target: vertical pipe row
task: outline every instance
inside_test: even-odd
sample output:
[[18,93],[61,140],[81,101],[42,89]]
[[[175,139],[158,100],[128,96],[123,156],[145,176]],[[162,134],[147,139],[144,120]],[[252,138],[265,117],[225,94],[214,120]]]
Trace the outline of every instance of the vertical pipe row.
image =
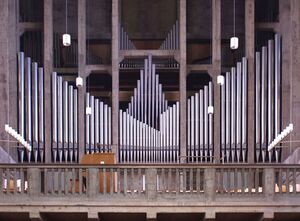
[[276,147],[274,151],[267,152],[266,148],[275,138],[280,133],[281,127],[280,123],[281,109],[281,42],[281,38],[279,34],[275,34],[275,40],[268,40],[268,46],[262,47],[261,58],[260,57],[260,52],[256,52],[256,84],[257,90],[255,91],[256,95],[256,110],[255,118],[257,132],[255,140],[256,144],[256,161],[259,162],[274,161],[279,162],[280,156],[280,149]]
[[175,23],[172,27],[169,33],[168,33],[166,38],[161,45],[159,49],[162,50],[178,50],[179,48],[179,30],[178,21],[177,19]]

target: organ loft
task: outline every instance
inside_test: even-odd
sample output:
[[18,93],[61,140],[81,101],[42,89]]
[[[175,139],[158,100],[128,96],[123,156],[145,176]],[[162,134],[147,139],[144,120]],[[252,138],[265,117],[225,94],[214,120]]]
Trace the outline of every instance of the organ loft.
[[67,0],[0,0],[0,115],[0,220],[17,221],[41,220],[46,221],[69,219],[75,221],[100,220],[110,221],[127,219],[135,221],[198,220],[300,221],[300,90],[300,49],[300,1],[296,0]]

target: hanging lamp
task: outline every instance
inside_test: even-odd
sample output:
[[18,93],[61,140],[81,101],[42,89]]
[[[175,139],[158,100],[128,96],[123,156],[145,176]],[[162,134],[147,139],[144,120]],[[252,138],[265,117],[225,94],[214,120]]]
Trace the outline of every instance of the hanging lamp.
[[239,40],[237,36],[236,38],[236,32],[235,28],[236,24],[234,23],[236,23],[235,18],[235,0],[233,0],[233,37],[230,38],[230,47],[232,50],[236,50],[237,49],[239,45]]
[[71,45],[71,36],[72,35],[68,34],[68,23],[67,19],[68,13],[67,4],[68,6],[68,0],[66,0],[65,3],[65,21],[66,27],[66,31],[65,35],[64,33],[62,37],[63,45],[67,47]]

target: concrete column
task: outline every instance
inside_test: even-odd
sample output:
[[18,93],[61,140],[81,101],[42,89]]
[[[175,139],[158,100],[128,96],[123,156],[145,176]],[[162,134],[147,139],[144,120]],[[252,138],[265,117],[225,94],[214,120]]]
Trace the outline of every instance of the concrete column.
[[40,216],[42,215],[38,212],[30,212],[29,215],[30,221],[41,221],[44,219]]
[[79,154],[78,158],[80,162],[80,160],[84,154],[85,140],[85,104],[86,82],[86,78],[88,75],[86,72],[86,17],[86,0],[78,0],[78,76],[82,77],[84,82],[83,81],[83,86],[78,89],[78,123],[79,131],[78,129],[79,137]]
[[27,171],[28,175],[28,190],[30,197],[35,197],[39,196],[41,189],[41,174],[39,168],[32,167],[27,169],[28,173]]
[[254,146],[254,139],[255,135],[254,126],[255,117],[254,112],[254,93],[255,89],[254,80],[255,73],[254,72],[254,66],[255,44],[255,0],[245,0],[245,45],[246,55],[248,63],[248,163],[254,163],[254,155],[255,151]]
[[186,132],[187,126],[186,114],[187,104],[186,82],[187,74],[187,67],[186,46],[186,0],[180,0],[179,7],[179,23],[180,37],[179,35],[180,41],[180,65],[179,76],[180,104],[180,156],[181,156],[180,160],[181,164],[186,162],[187,142]]
[[[284,129],[291,121],[291,117],[290,113],[292,113],[292,105],[291,101],[292,87],[291,88],[292,81],[291,66],[292,62],[291,57],[291,49],[292,51],[291,44],[292,46],[291,37],[291,7],[290,9],[291,4],[290,1],[283,0],[279,0],[279,29],[282,36],[282,82],[281,80],[282,86],[282,120],[281,124]],[[282,154],[282,161],[284,161],[288,156],[290,152],[290,148],[284,148]]]
[[273,201],[273,200],[275,193],[275,173],[274,168],[265,168],[264,171],[264,187],[263,185],[264,191],[265,199],[269,201]]
[[204,184],[205,200],[208,202],[214,201],[216,192],[215,189],[215,175],[216,171],[215,168],[206,168],[204,172],[204,180],[205,180]]
[[220,124],[220,88],[218,84],[217,83],[217,76],[221,74],[221,0],[213,0],[212,3],[212,59],[212,70],[210,74],[212,78],[213,82],[214,96],[214,120],[213,118],[214,124],[214,162],[216,163],[220,162],[220,130],[218,125]]
[[52,144],[51,135],[51,77],[53,70],[53,0],[44,0],[44,42],[44,81],[45,89],[44,87],[45,105],[45,130],[44,128],[45,136],[45,162],[50,164],[51,160],[51,148]]
[[156,184],[157,176],[157,169],[149,168],[146,171],[146,192],[148,199],[155,199],[157,195],[157,182]]
[[112,0],[112,73],[112,127],[112,146],[113,144],[112,150],[116,155],[117,163],[118,161],[118,144],[119,136],[118,132],[119,118],[119,41],[118,43],[119,35],[119,0]]
[[[299,23],[300,19],[300,1],[296,0],[291,0],[290,10],[291,10],[291,18],[290,22],[291,28],[290,32],[291,36],[290,45],[290,57],[289,55],[290,63],[290,75],[291,73],[290,80],[291,90],[290,103],[291,101],[290,107],[290,111],[291,122],[294,123],[294,129],[291,135],[291,140],[298,140],[300,135],[300,89],[299,84],[300,86],[300,76],[299,72],[300,68],[300,51],[299,47],[300,41],[300,27]],[[298,143],[293,143],[290,148],[286,150],[286,157],[290,154],[298,147],[299,147]],[[285,70],[282,71],[285,73]]]
[[87,189],[88,187],[87,192],[89,197],[96,197],[99,190],[99,172],[97,168],[88,168],[88,173],[87,180],[88,182]]
[[[0,23],[1,27],[0,38],[0,67],[1,65],[0,74],[0,94],[1,92],[0,101],[1,103],[0,108],[0,112],[2,116],[0,119],[0,139],[5,140],[11,139],[7,134],[4,129],[4,124],[9,123],[13,128],[17,129],[17,87],[16,56],[16,38],[17,34],[16,29],[16,1],[2,0],[4,1],[0,1]],[[10,142],[1,142],[0,147],[4,149],[5,152],[7,152],[7,157],[3,156],[0,156],[0,162],[10,163],[12,159],[17,160],[16,148],[10,148]]]

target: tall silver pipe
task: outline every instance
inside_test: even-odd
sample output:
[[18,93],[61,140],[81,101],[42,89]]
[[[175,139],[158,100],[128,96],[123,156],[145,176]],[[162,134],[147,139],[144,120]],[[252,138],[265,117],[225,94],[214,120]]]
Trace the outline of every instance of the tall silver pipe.
[[110,153],[111,149],[111,145],[112,141],[111,136],[112,138],[111,133],[111,107],[108,107],[108,149]]
[[99,136],[100,140],[100,146],[101,152],[104,152],[104,126],[105,128],[104,121],[104,105],[102,101],[100,101],[99,105],[100,107],[100,112],[99,110],[100,117],[99,115],[100,120],[99,118],[100,134]]
[[119,156],[119,162],[123,162],[123,111],[121,110],[119,110],[119,150],[118,148]]
[[231,73],[227,71],[225,80],[226,92],[226,154],[226,161],[228,162],[230,157],[231,147],[231,110],[231,105],[230,107],[231,101],[230,93],[231,91]]
[[[212,157],[213,151],[213,114],[209,114],[209,152],[210,160],[212,163],[213,159],[213,155]],[[209,96],[209,101],[208,99],[209,104],[207,105],[212,106],[213,106],[213,88],[212,83],[210,80],[208,88]]]
[[191,149],[190,156],[191,158],[190,159],[192,163],[194,159],[194,154],[195,142],[194,144],[195,139],[194,134],[195,136],[195,126],[194,128],[195,122],[195,98],[193,95],[191,98]]
[[152,91],[151,89],[152,95],[151,93],[152,101],[152,112],[151,110],[152,114],[152,128],[155,128],[155,104],[156,104],[155,100],[155,96],[156,88],[155,89],[156,83],[155,85],[156,79],[156,74],[155,70],[156,66],[154,63],[152,66]]
[[95,150],[95,100],[94,96],[90,96],[90,105],[91,109],[90,126],[90,134],[91,150],[93,154]]
[[140,89],[141,85],[141,81],[139,79],[137,82],[137,119],[138,121],[142,120],[140,118],[140,112],[141,102],[140,104],[141,98],[140,100],[141,92],[141,87]]
[[274,125],[274,121],[273,116],[274,110],[273,106],[274,102],[274,86],[273,88],[274,82],[274,42],[273,40],[269,40],[268,43],[268,144],[270,144],[273,139]]
[[231,70],[231,157],[232,161],[234,161],[236,157],[235,152],[236,154],[236,135],[237,131],[236,126],[237,118],[237,106],[238,106],[236,102],[236,77],[237,75],[236,70],[237,69],[233,68]]
[[[180,121],[179,114],[180,114],[179,111],[179,103],[177,100],[176,105],[176,146],[177,150],[176,155],[177,162],[179,162],[179,137],[180,130],[179,125],[179,119]],[[184,154],[186,154],[185,152]]]
[[195,96],[195,154],[197,160],[198,158],[199,142],[199,93],[196,93]]
[[25,84],[24,65],[24,54],[23,52],[19,52],[18,55],[18,67],[19,89],[20,93],[19,102],[19,116],[20,122],[19,127],[19,131],[22,137],[25,137]]
[[[98,147],[99,141],[99,126],[100,128],[99,121],[99,99],[95,99],[95,149],[97,153],[99,150],[99,145]],[[121,125],[121,122],[120,123]]]
[[[267,47],[263,47],[262,50],[262,58],[261,63],[262,61],[261,78],[261,83],[262,87],[261,96],[261,103],[262,105],[261,110],[262,108],[261,115],[261,138],[262,150],[266,152],[267,144],[267,100],[267,95],[268,97],[267,90]],[[265,160],[263,157],[263,161]]]
[[208,107],[208,86],[204,86],[204,153],[205,159],[207,162],[208,144],[208,132],[209,134],[208,127],[208,109],[207,111]]
[[176,144],[176,128],[177,124],[176,123],[176,104],[174,104],[172,109],[173,111],[173,129],[172,127],[173,133],[173,162],[175,162],[176,156],[176,147],[177,149]]
[[[191,98],[189,98],[188,101],[187,114],[188,118],[187,125],[187,134],[188,150],[188,156],[192,155],[191,154]],[[186,159],[189,161],[190,161],[190,158]]]
[[52,107],[53,123],[53,128],[52,134],[53,138],[53,142],[57,143],[57,115],[58,111],[57,106],[57,99],[58,95],[57,90],[57,74],[58,73],[54,72],[52,74]]
[[281,76],[280,71],[281,73],[281,38],[279,34],[276,34],[275,37],[275,81],[275,97],[274,104],[275,126],[275,134],[273,135],[277,136],[280,132],[280,101],[281,99],[280,94]]
[[74,161],[78,161],[77,156],[78,156],[77,152],[78,154],[78,93],[77,89],[74,89],[74,144],[75,142],[74,149]]
[[69,149],[68,143],[69,139],[68,134],[69,136],[68,127],[68,112],[69,114],[68,105],[68,83],[69,82],[65,81],[63,83],[63,95],[64,103],[63,107],[64,113],[63,119],[64,117],[64,144],[65,158],[66,162],[68,158],[68,152],[67,152]]
[[241,122],[241,109],[242,105],[241,100],[242,95],[241,86],[241,74],[242,76],[241,69],[241,62],[238,62],[237,65],[237,83],[236,102],[236,141],[236,156],[238,163],[239,161],[239,156],[241,148],[241,131],[242,133]]
[[[226,120],[225,115],[226,105],[225,94],[225,90],[226,84],[222,84],[224,85],[220,85],[221,89],[221,161],[224,162],[225,162],[226,148],[225,150],[226,140],[226,126],[225,122]],[[227,72],[226,75],[228,74]]]
[[38,69],[39,73],[39,120],[39,140],[42,144],[43,145],[39,147],[41,148],[44,148],[44,73],[43,68],[40,68]]
[[199,100],[200,98],[199,107],[200,111],[199,114],[200,112],[199,120],[200,126],[199,130],[200,136],[199,135],[200,140],[199,138],[200,146],[200,160],[202,163],[202,159],[204,148],[204,95],[203,90],[200,90],[199,96],[200,96]]
[[108,108],[107,104],[104,104],[104,141],[105,153],[108,149]]
[[141,87],[140,94],[140,103],[141,109],[140,114],[141,112],[140,118],[141,122],[144,122],[144,71],[142,70],[140,70],[141,81],[140,82]]
[[149,60],[145,59],[144,68],[144,84],[145,82],[144,87],[144,121],[145,123],[149,123],[148,120],[147,114],[148,110],[147,106],[148,106],[147,98],[148,98],[148,71],[149,73],[148,68],[148,61]]
[[[62,77],[58,77],[58,115],[59,113],[58,120],[58,126],[59,142],[61,146],[63,142],[63,95],[62,91],[63,91],[62,87],[63,87]],[[62,147],[63,146],[59,147],[62,148]]]
[[157,130],[158,130],[158,126],[159,116],[160,112],[159,114],[159,77],[160,76],[156,75],[156,79],[155,90],[156,91],[155,94],[156,95],[155,102],[155,115],[156,121],[155,125]]
[[27,117],[26,122],[26,134],[27,140],[28,140],[30,144],[32,140],[32,101],[31,90],[32,92],[31,84],[32,86],[31,73],[31,58],[27,57],[25,59],[25,75],[27,79],[26,86],[27,93],[26,106]]
[[[38,146],[39,134],[39,100],[39,96],[38,92],[39,88],[38,73],[38,64],[35,62],[32,63],[33,85],[33,95],[34,99],[33,104],[33,124],[32,124],[34,129],[33,134],[33,140],[36,146],[37,144]],[[41,118],[40,120],[42,120]],[[37,149],[37,146],[36,147]]]
[[[90,153],[90,115],[86,113],[86,146],[85,150],[86,148],[86,153]],[[90,108],[90,93],[86,93],[86,108]]]
[[173,160],[173,157],[172,159],[174,149],[172,148],[174,148],[173,143],[173,134],[174,136],[173,131],[174,126],[173,123],[173,107],[170,107],[170,114],[169,116],[170,120],[169,118],[170,125],[169,129],[170,133],[170,146],[169,144],[170,148],[169,150],[170,158],[170,162],[174,161]]
[[246,159],[247,140],[247,102],[248,104],[247,98],[248,84],[247,80],[248,76],[247,70],[247,60],[244,56],[242,59],[242,159],[244,163]]
[[152,61],[149,55],[149,59],[148,62],[149,60],[148,73],[148,99],[147,97],[148,101],[148,121],[147,121],[149,126],[151,126],[152,121],[151,120],[151,109],[152,103],[150,102],[152,102],[151,98],[152,84]]
[[256,156],[256,160],[258,161],[260,156],[260,152],[261,132],[261,96],[261,61],[260,52],[256,52],[255,61],[255,74],[256,72],[255,79],[255,136]]
[[70,85],[69,88],[69,94],[68,92],[69,98],[69,105],[68,103],[69,109],[69,143],[69,152],[70,159],[71,163],[73,160],[73,156],[74,140],[74,93],[73,95],[74,90],[73,86]]

